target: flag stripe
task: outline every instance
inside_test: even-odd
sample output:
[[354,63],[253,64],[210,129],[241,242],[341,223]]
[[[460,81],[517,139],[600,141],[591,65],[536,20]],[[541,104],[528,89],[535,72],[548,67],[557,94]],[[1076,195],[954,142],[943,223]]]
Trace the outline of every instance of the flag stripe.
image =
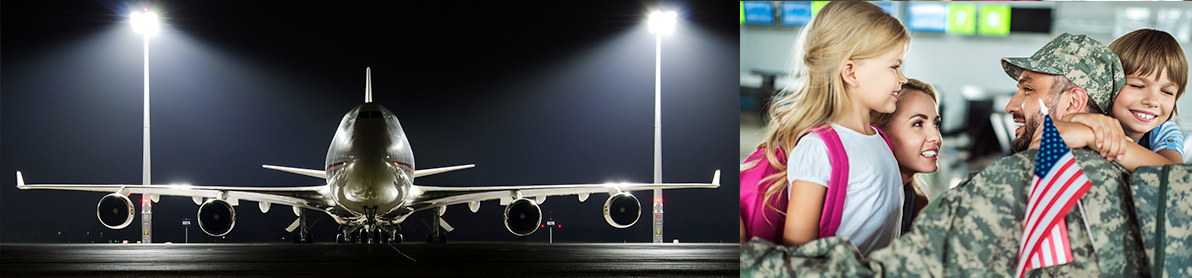
[[1062,242],[1062,248],[1060,254],[1064,255],[1065,261],[1070,262],[1072,261],[1071,249],[1070,242],[1066,239],[1068,239],[1068,235],[1066,227],[1066,222],[1060,222],[1060,224],[1056,226],[1062,225],[1066,228],[1060,229],[1056,229],[1059,231],[1060,237],[1064,239]]
[[1066,203],[1060,206],[1053,206],[1048,210],[1047,215],[1057,218],[1056,220],[1061,220],[1059,221],[1053,221],[1049,226],[1055,225],[1061,223],[1063,216],[1067,214],[1078,199],[1074,197],[1082,195],[1087,191],[1089,186],[1091,185],[1082,174],[1078,179],[1081,185],[1082,186],[1073,187],[1062,195],[1067,201]]
[[[1056,195],[1062,193],[1062,189],[1058,191],[1052,189],[1057,178],[1066,177],[1070,177],[1075,173],[1067,171],[1073,163],[1065,163],[1062,167],[1058,167],[1053,171],[1048,173],[1049,178],[1040,179],[1036,186],[1044,189],[1039,191],[1039,194],[1030,200],[1032,204],[1027,211],[1027,216],[1028,234],[1034,234],[1039,218],[1046,210],[1038,208],[1040,204],[1046,203],[1051,204]],[[1061,160],[1071,155],[1070,153],[1065,155]]]
[[[1028,240],[1029,248],[1026,250],[1031,250],[1037,248],[1042,243],[1037,240],[1044,236],[1046,230],[1045,226],[1051,226],[1055,224],[1053,220],[1057,218],[1063,219],[1059,212],[1064,210],[1064,206],[1050,206],[1045,212],[1042,220],[1039,224],[1051,222],[1051,225],[1046,225],[1036,230],[1029,236],[1032,237]],[[1069,203],[1073,204],[1076,199],[1071,197],[1077,193],[1083,194],[1083,191],[1087,191],[1087,187],[1085,190],[1070,190],[1063,193],[1060,197],[1067,199],[1071,199]],[[1071,189],[1079,189],[1079,187],[1071,187]],[[1069,205],[1067,209],[1071,209]]]
[[[1033,205],[1027,210],[1034,211],[1037,207],[1041,198],[1048,196],[1048,190],[1055,180],[1061,178],[1061,175],[1070,173],[1066,170],[1072,165],[1066,162],[1062,167],[1055,167],[1048,172],[1044,177],[1035,177],[1035,185],[1042,184],[1046,184],[1046,186],[1033,188],[1030,197]],[[1064,160],[1070,153],[1060,158]]]
[[1043,265],[1055,265],[1054,257],[1050,255],[1054,253],[1051,249],[1052,244],[1051,243],[1051,238],[1045,238],[1041,241],[1045,244],[1041,246],[1043,248],[1036,249],[1043,259]]
[[[1046,230],[1056,216],[1057,209],[1062,209],[1063,206],[1057,207],[1053,205],[1059,200],[1067,198],[1075,194],[1074,189],[1078,189],[1069,186],[1074,182],[1082,178],[1078,177],[1075,179],[1068,179],[1067,182],[1057,188],[1054,183],[1042,185],[1046,188],[1046,196],[1036,202],[1029,213],[1027,228],[1026,232],[1030,239],[1035,239],[1044,234]],[[1077,171],[1063,173],[1060,175],[1069,176],[1076,174],[1083,174],[1077,167]],[[1027,246],[1032,247],[1038,243],[1028,239]],[[1047,203],[1041,208],[1037,207],[1041,203]]]
[[[1051,204],[1054,204],[1056,199],[1071,196],[1071,192],[1067,190],[1072,181],[1071,179],[1061,187],[1054,186],[1057,178],[1061,176],[1070,177],[1077,173],[1082,173],[1078,167],[1073,168],[1074,160],[1067,160],[1065,164],[1061,167],[1056,167],[1065,172],[1050,171],[1047,175],[1053,177],[1050,179],[1042,179],[1048,182],[1035,185],[1044,187],[1040,192],[1041,198],[1035,198],[1034,203],[1028,210],[1028,216],[1026,220],[1024,244],[1022,252],[1027,253],[1039,245],[1039,240],[1042,236],[1046,228],[1055,217],[1052,212]],[[1064,160],[1071,157],[1070,151],[1059,159]],[[1047,203],[1048,205],[1041,208],[1037,207],[1041,203]],[[1069,169],[1074,169],[1077,171],[1066,171]]]
[[[1066,211],[1065,207],[1070,208],[1066,203],[1056,206],[1056,201],[1067,200],[1070,204],[1072,196],[1079,190],[1079,187],[1072,187],[1071,184],[1082,178],[1078,177],[1075,179],[1070,179],[1058,189],[1048,189],[1054,191],[1049,194],[1059,194],[1051,198],[1047,198],[1042,202],[1047,202],[1047,205],[1040,209],[1034,214],[1042,216],[1038,221],[1032,224],[1029,235],[1033,238],[1041,237],[1045,234],[1048,228],[1054,223],[1056,218],[1063,218],[1060,214]],[[1038,242],[1028,242],[1028,244],[1038,244]],[[1053,185],[1048,187],[1055,187]]]
[[1091,183],[1076,161],[1073,154],[1060,136],[1050,116],[1045,113],[1041,145],[1037,155],[1029,192],[1020,241],[1019,261],[1015,277],[1023,277],[1027,270],[1064,264],[1072,261],[1071,248],[1067,233],[1067,224],[1064,218],[1076,203],[1091,187]]
[[[1064,255],[1062,250],[1064,250],[1062,245],[1065,240],[1055,240],[1058,239],[1063,239],[1060,235],[1061,226],[1057,223],[1051,230],[1051,235],[1049,238],[1052,245],[1051,252],[1053,256],[1057,262],[1068,262]],[[1059,222],[1063,223],[1062,218]]]

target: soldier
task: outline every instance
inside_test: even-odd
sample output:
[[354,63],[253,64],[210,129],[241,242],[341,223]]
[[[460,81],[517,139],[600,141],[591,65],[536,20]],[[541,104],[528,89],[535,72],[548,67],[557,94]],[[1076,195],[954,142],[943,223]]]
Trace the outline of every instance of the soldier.
[[[902,277],[906,276],[959,277],[1014,276],[1018,264],[1024,218],[1037,151],[1030,143],[1037,135],[1033,125],[1042,122],[1037,99],[1043,100],[1056,120],[1072,113],[1092,113],[1106,111],[1125,82],[1119,58],[1104,45],[1086,36],[1065,33],[1054,39],[1029,58],[1002,58],[1002,65],[1007,74],[1020,83],[1019,89],[1006,109],[1027,126],[1018,130],[1019,137],[1014,144],[1017,153],[999,160],[972,176],[962,184],[946,192],[926,208],[914,222],[911,232],[896,240],[887,248],[872,252],[866,259],[845,238],[827,238],[796,247],[775,246],[765,241],[752,240],[742,245],[741,264],[742,276],[785,276]],[[1074,207],[1064,216],[1073,262],[1026,271],[1024,277],[1035,277],[1149,276],[1150,269],[1128,183],[1130,176],[1126,170],[1089,149],[1076,149],[1071,151],[1093,186],[1081,198],[1082,206]]]

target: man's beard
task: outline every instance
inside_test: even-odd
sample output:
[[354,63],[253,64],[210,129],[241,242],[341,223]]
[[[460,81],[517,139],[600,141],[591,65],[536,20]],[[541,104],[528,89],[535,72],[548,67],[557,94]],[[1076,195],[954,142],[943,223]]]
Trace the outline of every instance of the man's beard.
[[1025,123],[1023,129],[1023,134],[1015,139],[1011,142],[1011,148],[1013,153],[1017,153],[1029,148],[1036,131],[1040,125],[1040,121],[1036,119],[1036,116],[1031,118],[1026,118]]

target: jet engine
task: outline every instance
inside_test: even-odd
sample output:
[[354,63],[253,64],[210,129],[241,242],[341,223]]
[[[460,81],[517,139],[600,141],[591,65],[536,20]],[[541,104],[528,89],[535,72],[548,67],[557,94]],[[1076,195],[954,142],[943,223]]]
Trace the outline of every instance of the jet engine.
[[536,202],[525,198],[521,198],[514,201],[505,208],[504,221],[505,225],[510,232],[519,236],[526,236],[531,234],[539,228],[541,217],[540,209]]
[[113,229],[121,229],[127,227],[132,221],[135,215],[135,210],[132,203],[127,196],[117,193],[113,193],[103,197],[100,201],[97,207],[97,216],[102,224],[107,227]]
[[228,202],[217,199],[210,199],[200,206],[197,217],[200,228],[206,233],[212,236],[222,236],[228,233],[233,227],[235,223],[235,213],[234,209]]
[[631,226],[637,222],[641,213],[641,207],[638,199],[632,195],[626,192],[622,192],[614,195],[606,200],[603,210],[603,215],[609,225],[618,228],[626,228]]

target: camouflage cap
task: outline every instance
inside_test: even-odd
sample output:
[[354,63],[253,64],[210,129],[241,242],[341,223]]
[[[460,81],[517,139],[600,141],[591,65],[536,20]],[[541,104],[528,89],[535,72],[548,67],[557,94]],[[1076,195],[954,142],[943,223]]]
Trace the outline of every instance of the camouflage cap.
[[1084,89],[1091,98],[1103,112],[1109,113],[1112,104],[1118,92],[1125,83],[1125,79],[1122,66],[1118,56],[1103,44],[1085,35],[1073,35],[1069,33],[1064,33],[1049,42],[1030,57],[1024,58],[1001,58],[1001,64],[1006,73],[1014,80],[1018,80],[1024,69],[1047,74],[1064,75],[1076,85]]

